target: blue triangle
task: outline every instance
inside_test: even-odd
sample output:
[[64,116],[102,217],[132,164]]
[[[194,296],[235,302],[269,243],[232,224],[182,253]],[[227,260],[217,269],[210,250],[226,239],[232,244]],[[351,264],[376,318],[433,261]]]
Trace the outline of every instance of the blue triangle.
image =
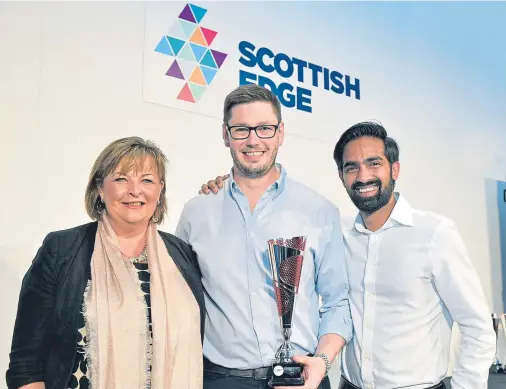
[[217,69],[213,69],[205,66],[201,66],[201,70],[203,74],[206,81],[207,85],[210,85],[217,72]]
[[164,36],[160,41],[154,51],[157,52],[167,55],[172,56],[174,56],[174,54],[169,44],[166,36]]
[[204,16],[207,12],[207,10],[205,9],[192,4],[189,4],[195,18],[198,24],[202,20]]
[[189,44],[197,61],[200,61],[205,53],[206,49],[206,47],[190,42]]
[[182,30],[184,35],[187,40],[191,37],[197,26],[197,24],[196,24],[182,19],[178,19],[179,25],[181,30]]
[[168,40],[172,49],[175,54],[176,55],[177,55],[184,45],[185,42],[182,40],[169,36],[168,35]]
[[210,51],[208,49],[200,62],[201,65],[203,65],[217,69],[218,68],[212,55]]

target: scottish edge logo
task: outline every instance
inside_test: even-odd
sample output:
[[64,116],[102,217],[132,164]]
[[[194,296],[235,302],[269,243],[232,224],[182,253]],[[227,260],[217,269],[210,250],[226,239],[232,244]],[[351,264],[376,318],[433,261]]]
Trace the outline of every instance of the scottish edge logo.
[[[243,67],[239,72],[239,85],[257,84],[267,88],[276,94],[281,104],[286,107],[309,113],[313,113],[311,87],[321,89],[358,100],[361,100],[361,87],[359,78],[280,52],[276,52],[266,47],[257,47],[252,43],[244,40],[238,43],[239,62]],[[208,11],[204,8],[187,3],[167,33],[160,40],[154,51],[175,58],[164,75],[185,81],[176,99],[194,103],[198,102],[215,77],[217,72],[222,66],[228,54],[221,52],[210,47],[218,32],[199,25]],[[284,80],[280,82],[275,82],[270,73]],[[252,72],[254,68],[262,73]]]
[[163,36],[154,50],[156,52],[174,58],[166,73],[167,76],[183,80],[184,83],[176,99],[194,103],[198,102],[215,77],[217,72],[225,61],[227,54],[211,48],[212,43],[217,35],[216,31],[201,26],[201,22],[208,10],[192,4],[186,4],[177,19],[170,28],[167,34]]

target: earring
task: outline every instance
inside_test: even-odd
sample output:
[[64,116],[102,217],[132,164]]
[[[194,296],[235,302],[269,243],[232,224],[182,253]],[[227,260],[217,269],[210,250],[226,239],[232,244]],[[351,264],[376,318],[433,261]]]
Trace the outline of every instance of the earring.
[[105,202],[102,196],[101,195],[100,199],[103,204],[105,204]]
[[160,205],[160,200],[158,200],[157,203],[157,205]]

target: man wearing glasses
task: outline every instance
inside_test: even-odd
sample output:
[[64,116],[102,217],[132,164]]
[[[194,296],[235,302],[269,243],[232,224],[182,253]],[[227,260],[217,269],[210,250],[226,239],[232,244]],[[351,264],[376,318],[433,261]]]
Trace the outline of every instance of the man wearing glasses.
[[197,254],[205,288],[207,313],[204,346],[204,389],[241,389],[245,388],[266,389],[272,370],[270,366],[282,339],[267,249],[269,239],[307,236],[307,241],[293,316],[292,340],[298,356],[294,359],[304,365],[305,388],[331,389],[327,373],[333,360],[352,335],[352,327],[348,297],[348,285],[339,211],[334,205],[309,188],[288,178],[285,169],[276,162],[277,150],[283,144],[284,131],[279,100],[268,90],[256,85],[245,85],[234,90],[226,98],[224,105],[223,139],[233,158],[233,166],[224,190],[213,196],[197,196],[185,205],[176,233],[181,238],[191,244]]

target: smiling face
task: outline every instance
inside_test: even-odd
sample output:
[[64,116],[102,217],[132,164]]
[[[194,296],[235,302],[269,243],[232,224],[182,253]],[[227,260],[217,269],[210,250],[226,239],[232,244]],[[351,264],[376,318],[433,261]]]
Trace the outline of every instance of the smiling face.
[[134,161],[134,163],[124,163],[122,160],[118,165],[110,174],[105,177],[102,187],[99,188],[100,195],[105,204],[106,211],[111,222],[117,229],[127,225],[144,224],[148,224],[152,217],[156,209],[164,184],[160,179],[153,158],[149,156],[140,161]]
[[239,140],[233,139],[228,129],[233,126],[243,126],[252,127],[263,126],[258,131],[260,135],[267,134],[271,131],[268,126],[278,125],[278,119],[271,103],[262,101],[256,101],[251,103],[239,104],[231,108],[230,117],[228,124],[223,126],[223,138],[226,146],[230,148],[230,152],[234,162],[234,167],[237,172],[243,176],[249,178],[254,178],[261,177],[269,173],[274,166],[279,146],[283,143],[284,133],[284,127],[283,122],[279,123],[279,127],[272,138],[259,138],[255,131],[250,132],[248,138]]
[[390,164],[384,153],[384,142],[380,139],[374,137],[364,136],[349,142],[344,149],[343,156],[343,168],[340,175],[344,185],[352,201],[359,210],[368,214],[371,214],[383,207],[389,202],[393,195],[393,191],[395,186],[395,182],[398,178],[400,164],[397,162]]

